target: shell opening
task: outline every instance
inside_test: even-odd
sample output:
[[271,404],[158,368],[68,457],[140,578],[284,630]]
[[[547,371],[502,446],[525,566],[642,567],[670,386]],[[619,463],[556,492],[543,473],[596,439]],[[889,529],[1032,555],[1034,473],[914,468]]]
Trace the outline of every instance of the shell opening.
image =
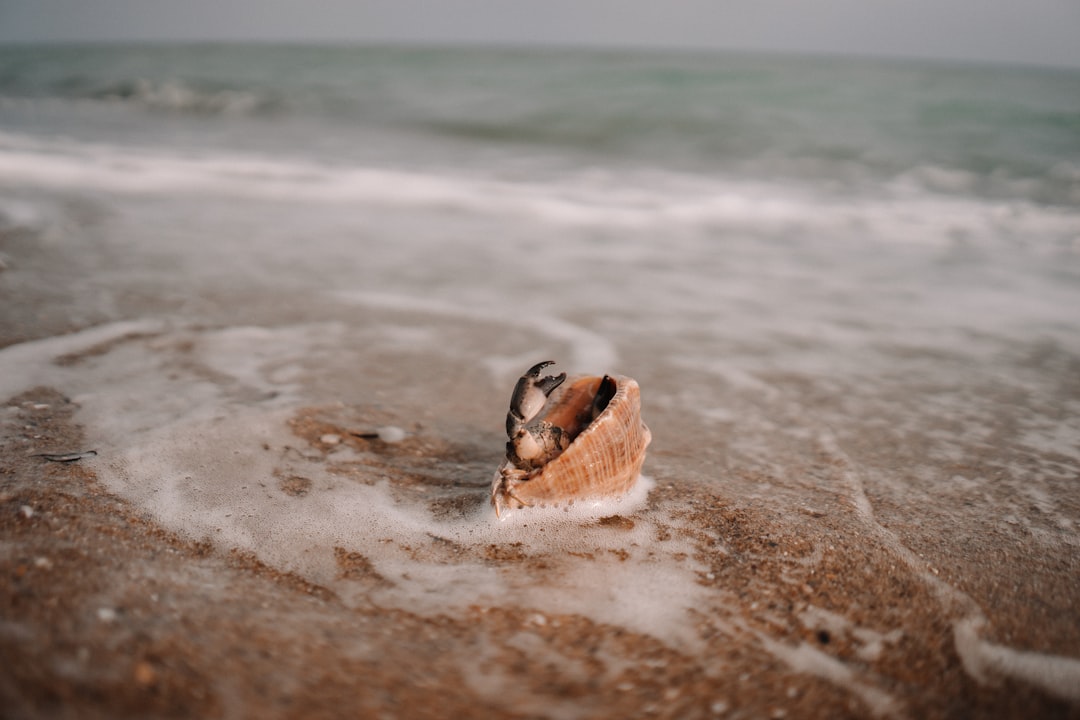
[[569,439],[569,445],[595,420],[602,414],[616,394],[618,389],[616,381],[606,374],[602,377],[588,377],[577,380],[564,392],[544,414],[544,421],[560,428]]

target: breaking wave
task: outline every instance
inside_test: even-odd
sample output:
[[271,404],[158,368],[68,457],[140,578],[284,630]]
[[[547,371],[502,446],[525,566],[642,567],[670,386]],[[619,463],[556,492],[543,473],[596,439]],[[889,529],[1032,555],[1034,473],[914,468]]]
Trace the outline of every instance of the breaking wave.
[[113,83],[103,87],[91,88],[81,95],[82,98],[113,103],[128,103],[158,111],[205,115],[225,115],[240,116],[265,114],[283,110],[283,103],[271,95],[254,91],[225,88],[203,87],[181,80],[153,81],[142,77]]
[[422,169],[322,163],[307,159],[235,153],[183,154],[175,151],[57,140],[47,142],[24,136],[0,133],[0,182],[57,189],[89,187],[132,194],[191,193],[327,204],[358,203],[518,217],[566,226],[620,229],[662,228],[666,233],[730,230],[771,235],[791,232],[838,242],[982,246],[1004,243],[1042,252],[1080,252],[1080,218],[1072,207],[1043,205],[1021,200],[992,201],[969,195],[939,192],[934,183],[971,183],[968,177],[933,167],[919,169],[869,194],[837,196],[794,184],[649,171],[624,176],[596,170],[568,173],[555,178],[518,180],[451,169]]

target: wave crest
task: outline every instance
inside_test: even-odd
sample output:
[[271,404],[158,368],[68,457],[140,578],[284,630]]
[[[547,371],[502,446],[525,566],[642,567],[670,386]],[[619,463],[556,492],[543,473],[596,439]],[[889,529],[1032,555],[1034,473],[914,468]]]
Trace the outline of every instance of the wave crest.
[[155,81],[142,78],[117,82],[85,93],[83,97],[95,100],[131,103],[157,111],[174,112],[189,114],[245,116],[263,114],[281,109],[281,103],[273,97],[249,90],[203,87],[178,79]]

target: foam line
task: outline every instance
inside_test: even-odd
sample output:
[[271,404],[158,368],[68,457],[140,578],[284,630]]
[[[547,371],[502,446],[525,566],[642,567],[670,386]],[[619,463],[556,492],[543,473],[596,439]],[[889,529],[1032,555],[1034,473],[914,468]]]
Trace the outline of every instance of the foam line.
[[0,396],[7,398],[38,385],[52,383],[61,370],[51,363],[58,357],[79,352],[95,346],[102,346],[130,335],[156,334],[163,330],[164,324],[157,321],[137,320],[116,322],[92,327],[78,332],[25,342],[0,349]]
[[707,228],[716,224],[769,232],[797,229],[834,238],[849,235],[852,227],[860,227],[859,241],[871,238],[897,244],[953,245],[958,232],[973,239],[1004,237],[1047,238],[1047,248],[1056,249],[1062,241],[1075,244],[1077,213],[1066,207],[1046,207],[1022,201],[1005,206],[976,198],[951,197],[899,187],[883,200],[863,198],[847,201],[818,196],[797,185],[731,180],[657,172],[625,177],[597,177],[581,173],[546,182],[511,182],[479,174],[467,176],[456,170],[420,171],[329,164],[307,159],[224,153],[193,157],[161,149],[114,146],[59,139],[46,140],[0,132],[0,182],[56,188],[93,188],[119,193],[143,195],[186,193],[313,203],[371,203],[410,208],[457,209],[480,215],[520,216],[561,226],[645,229]]
[[1069,702],[1080,703],[1080,659],[1034,652],[1017,650],[1006,646],[994,644],[980,638],[977,631],[985,624],[979,617],[967,617],[956,622],[954,633],[956,648],[966,672],[982,683],[991,683],[993,674],[1015,678],[1035,686],[1052,695]]
[[859,697],[867,706],[874,717],[902,717],[904,713],[899,702],[885,691],[860,682],[851,668],[839,660],[804,642],[796,646],[791,646],[773,639],[763,633],[753,631],[767,651],[787,664],[795,671],[817,677],[849,690]]
[[1019,650],[991,643],[980,638],[977,632],[989,623],[980,607],[971,597],[947,583],[930,570],[927,564],[901,542],[894,533],[878,523],[860,477],[851,460],[840,448],[833,433],[825,431],[818,436],[818,443],[824,452],[842,462],[833,466],[849,488],[857,515],[879,538],[885,546],[901,560],[934,591],[946,611],[958,612],[961,616],[953,621],[954,645],[966,672],[976,681],[986,684],[994,681],[993,674],[1015,678],[1035,686],[1057,697],[1074,702],[1080,701],[1080,659]]

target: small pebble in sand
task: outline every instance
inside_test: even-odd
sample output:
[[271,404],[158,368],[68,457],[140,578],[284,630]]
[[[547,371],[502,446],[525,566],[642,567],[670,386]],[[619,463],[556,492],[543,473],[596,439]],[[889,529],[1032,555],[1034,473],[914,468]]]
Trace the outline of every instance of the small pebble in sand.
[[380,440],[387,443],[398,443],[405,439],[407,434],[404,429],[394,426],[384,426],[377,429],[377,433]]
[[35,558],[34,563],[35,567],[42,569],[49,569],[52,567],[52,563],[50,559],[46,557],[40,556]]
[[28,519],[32,518],[34,514],[34,511],[32,507],[28,505],[22,505],[19,509],[19,513],[22,518]]
[[327,433],[320,437],[320,442],[326,445],[336,445],[340,443],[342,439],[340,435],[335,434],[331,433]]
[[97,610],[97,616],[100,622],[111,623],[117,619],[118,615],[116,610],[112,608],[104,607]]

